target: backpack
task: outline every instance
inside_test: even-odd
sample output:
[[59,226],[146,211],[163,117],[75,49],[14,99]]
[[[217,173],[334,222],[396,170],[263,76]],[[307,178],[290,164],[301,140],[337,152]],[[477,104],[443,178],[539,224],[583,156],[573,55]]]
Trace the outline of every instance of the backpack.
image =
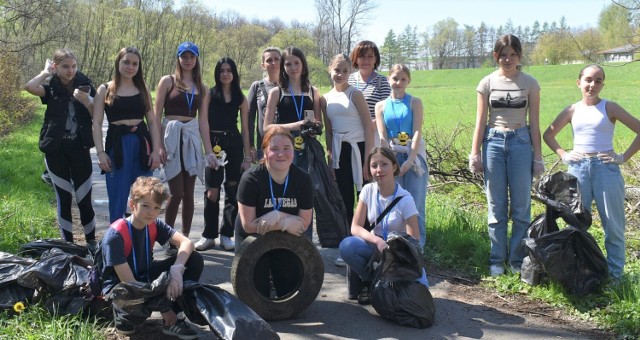
[[[94,256],[94,263],[90,273],[90,289],[93,296],[102,296],[102,275],[104,268],[102,249],[101,242],[100,242]],[[116,230],[121,236],[124,242],[124,248],[125,258],[130,255],[132,248],[132,241],[128,229],[128,224],[126,220],[121,218],[111,224],[110,227]],[[155,221],[147,226],[149,231],[150,244],[155,244],[157,233],[157,226]]]

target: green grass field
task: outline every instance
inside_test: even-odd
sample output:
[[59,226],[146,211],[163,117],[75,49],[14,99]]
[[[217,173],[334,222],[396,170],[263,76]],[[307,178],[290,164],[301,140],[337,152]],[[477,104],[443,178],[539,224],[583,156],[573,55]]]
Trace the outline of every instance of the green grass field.
[[[450,129],[459,123],[474,125],[476,116],[476,86],[483,77],[493,71],[490,67],[481,69],[449,70],[416,71],[412,73],[412,81],[407,91],[422,99],[425,110],[425,131],[433,129],[441,130]],[[540,126],[542,133],[561,111],[567,106],[581,99],[581,93],[576,84],[578,74],[583,65],[548,65],[524,67],[523,71],[537,79],[541,87],[541,99]],[[616,64],[604,67],[606,75],[605,85],[600,97],[616,102],[636,117],[640,115],[640,103],[637,99],[637,92],[640,85],[640,77],[635,77],[640,71],[640,63]],[[632,137],[632,132],[618,123],[615,138],[615,145],[626,148]],[[570,147],[572,136],[570,127],[566,127],[557,138],[564,147]],[[543,144],[543,154],[547,157],[554,153]],[[470,135],[468,149],[471,143]]]

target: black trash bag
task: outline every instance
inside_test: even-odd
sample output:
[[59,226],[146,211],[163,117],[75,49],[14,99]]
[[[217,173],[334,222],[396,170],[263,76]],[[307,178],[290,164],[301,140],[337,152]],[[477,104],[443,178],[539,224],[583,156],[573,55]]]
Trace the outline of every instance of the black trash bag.
[[202,325],[208,325],[213,332],[221,339],[279,339],[278,335],[269,324],[250,308],[230,293],[218,287],[213,285],[188,281],[184,283],[183,298],[178,300],[180,306],[190,321]]
[[44,299],[45,308],[60,315],[84,313],[85,315],[104,316],[108,315],[108,304],[100,298],[93,295],[90,288],[90,277],[92,261],[75,255],[66,253],[58,248],[54,248],[44,252],[39,260],[21,272],[17,279],[17,283],[23,287],[36,290],[39,299]]
[[18,252],[19,255],[35,258],[40,258],[45,252],[54,248],[57,248],[63,251],[63,252],[81,257],[86,257],[89,253],[86,246],[80,245],[60,239],[44,239],[30,242],[21,246]]
[[592,235],[580,229],[570,226],[559,231],[542,236],[535,240],[527,238],[526,247],[530,257],[541,265],[549,279],[559,282],[563,286],[572,294],[581,295],[587,294],[595,289],[607,278],[608,270],[606,259]]
[[592,215],[583,205],[578,186],[578,182],[576,177],[563,171],[559,171],[551,175],[544,176],[538,183],[536,190],[537,195],[545,204],[549,208],[553,208],[553,211],[568,224],[586,231],[591,226],[592,220]]
[[[528,230],[529,238],[523,240],[528,255],[523,262],[521,269],[521,280],[532,285],[536,285],[545,277],[558,282],[572,294],[583,295],[592,291],[600,285],[606,278],[608,274],[608,269],[604,255],[594,239],[587,231],[592,221],[591,213],[583,206],[576,177],[564,172],[558,172],[552,175],[543,177],[537,186],[537,194],[546,206],[546,212],[535,219]],[[559,231],[556,221],[559,216],[570,226]]]
[[170,310],[174,304],[166,296],[166,290],[169,284],[170,276],[167,272],[163,272],[157,279],[150,283],[134,282],[121,282],[114,286],[107,295],[107,299],[111,301],[114,307],[122,311],[126,314],[124,317],[128,322],[134,325],[141,325],[144,321],[150,317],[153,311],[165,312]]
[[47,252],[43,253],[41,259],[23,271],[18,278],[18,284],[25,287],[39,290],[43,290],[51,294],[56,294],[65,290],[78,290],[82,289],[88,291],[90,268],[93,263],[88,259],[67,253],[59,249],[55,248]]
[[331,248],[337,248],[342,239],[349,235],[349,229],[350,221],[347,220],[346,208],[336,183],[333,179],[330,169],[326,162],[325,154],[321,144],[314,138],[305,137],[305,148],[307,151],[309,168],[308,171],[311,177],[314,189],[313,206],[316,214],[315,218],[318,237],[322,247]]
[[13,314],[14,307],[17,302],[21,302],[25,305],[31,301],[33,297],[34,290],[20,286],[17,282],[17,278],[24,269],[35,263],[35,260],[17,256],[4,252],[0,252],[0,310],[6,310]]
[[371,293],[371,302],[374,309],[383,317],[394,321],[402,325],[418,328],[427,328],[433,324],[435,317],[435,306],[432,295],[426,286],[415,281],[421,277],[424,266],[422,255],[418,241],[405,233],[399,233],[391,232],[387,240],[388,248],[383,251],[381,261],[375,271]]

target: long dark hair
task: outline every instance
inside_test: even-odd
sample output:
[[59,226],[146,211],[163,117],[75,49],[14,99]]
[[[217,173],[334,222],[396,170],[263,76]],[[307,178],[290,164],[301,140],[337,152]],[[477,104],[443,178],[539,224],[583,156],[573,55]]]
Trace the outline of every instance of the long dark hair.
[[222,84],[220,78],[221,68],[224,63],[227,63],[230,67],[233,77],[232,81],[230,85],[231,93],[232,97],[231,101],[234,105],[240,106],[244,97],[240,85],[240,79],[236,63],[232,59],[228,57],[224,57],[217,61],[214,72],[215,80],[215,85],[211,90],[212,100],[219,101],[223,103],[225,102],[223,93]]
[[143,99],[145,107],[145,111],[149,111],[151,109],[150,94],[146,85],[143,74],[143,64],[141,54],[137,48],[130,46],[121,49],[118,53],[115,60],[115,72],[114,79],[108,87],[104,103],[111,106],[116,96],[118,87],[121,81],[121,75],[119,71],[119,63],[127,53],[135,54],[139,59],[139,64],[138,71],[132,79],[135,86],[143,96]]
[[280,87],[284,89],[288,89],[289,85],[289,79],[284,67],[286,58],[292,55],[298,57],[301,61],[302,65],[301,84],[301,88],[303,92],[307,92],[311,90],[311,87],[309,79],[309,70],[307,62],[303,52],[297,47],[290,46],[285,49],[282,53],[281,57],[280,70],[280,76],[279,83]]

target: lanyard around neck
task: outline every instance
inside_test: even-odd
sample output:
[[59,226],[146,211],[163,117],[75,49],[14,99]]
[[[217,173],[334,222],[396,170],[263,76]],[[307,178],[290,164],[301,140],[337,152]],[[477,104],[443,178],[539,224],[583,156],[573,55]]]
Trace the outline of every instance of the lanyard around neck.
[[289,93],[291,94],[292,100],[295,106],[296,113],[298,118],[298,120],[302,120],[302,114],[304,107],[303,108],[304,96],[304,92],[301,92],[301,96],[300,107],[298,107],[293,90],[291,84],[289,84]]
[[356,80],[356,88],[362,92],[363,94],[370,83],[373,79],[375,72],[372,72],[369,76],[368,80],[365,82],[365,86],[361,89],[360,89],[360,79],[364,81],[359,73],[358,72],[359,80]]
[[[389,211],[386,215],[381,222],[382,224],[382,234],[383,238],[386,242],[387,239],[388,233],[388,220],[391,213],[391,211]],[[378,215],[380,215],[384,209],[381,209],[382,205],[380,201],[381,194],[380,193],[380,189],[378,185],[377,202],[377,211]],[[398,189],[398,185],[396,182],[394,191],[393,196],[389,201],[389,202],[393,202],[396,196]]]
[[185,95],[189,111],[189,114],[191,114],[191,112],[195,95],[195,87],[192,87],[190,96],[189,94],[186,90],[185,93]]
[[[133,257],[134,275],[137,279],[139,278],[138,273],[136,255],[134,244],[131,221],[127,220],[128,228],[130,236],[131,242],[131,252]],[[149,231],[148,226],[145,225],[145,247],[146,253],[145,253],[147,265],[147,282],[149,282],[149,274],[148,272],[150,268],[149,243]]]
[[[269,174],[270,193],[273,207],[274,210],[280,210],[282,206],[282,200],[278,201],[275,197],[273,189],[273,181],[271,175]],[[283,199],[284,197],[287,189],[288,183],[288,178],[289,174],[288,173],[285,179],[284,187],[282,195]]]
[[[392,132],[392,136],[397,136],[401,131],[402,133],[401,125],[402,119],[402,115],[406,110],[407,112],[407,107],[404,103],[405,97],[406,99],[406,93],[405,96],[401,99],[395,99],[390,97],[389,100],[390,101],[393,113],[393,120],[396,126],[397,130],[394,135]],[[400,108],[399,112],[400,113],[396,112],[396,102],[400,103]]]

